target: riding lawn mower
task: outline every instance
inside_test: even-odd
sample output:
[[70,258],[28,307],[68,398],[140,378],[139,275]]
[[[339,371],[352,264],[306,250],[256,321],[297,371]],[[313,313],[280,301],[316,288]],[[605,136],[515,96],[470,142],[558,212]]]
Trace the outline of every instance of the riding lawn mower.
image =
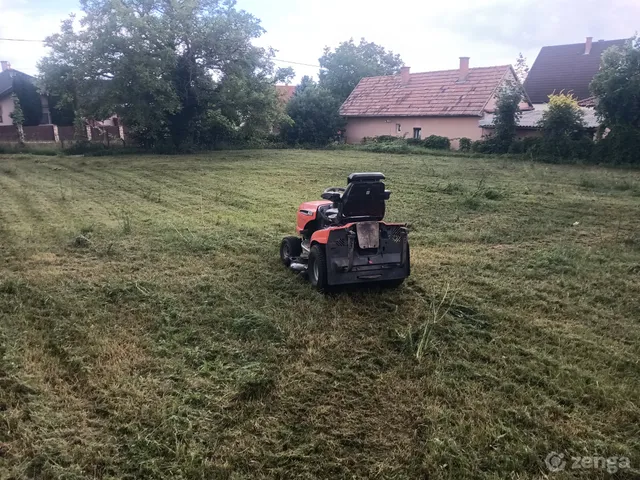
[[331,286],[362,283],[377,283],[392,287],[399,286],[410,273],[410,254],[406,224],[383,222],[386,202],[392,192],[385,190],[384,175],[378,172],[366,173],[353,173],[347,177],[347,188],[329,187],[321,194],[322,200],[304,202],[298,208],[296,229],[299,236],[284,237],[279,252],[284,265],[295,271],[306,273],[312,285],[322,291]]

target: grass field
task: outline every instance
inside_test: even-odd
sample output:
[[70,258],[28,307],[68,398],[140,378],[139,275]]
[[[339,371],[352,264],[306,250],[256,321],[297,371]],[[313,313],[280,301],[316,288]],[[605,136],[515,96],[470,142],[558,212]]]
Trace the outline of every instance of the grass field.
[[[390,156],[358,152],[238,151],[196,156],[85,158],[4,155],[0,160],[0,478],[203,478],[397,478],[529,478],[610,477],[605,468],[572,470],[570,458],[564,472],[550,474],[543,460],[551,450],[570,456],[628,457],[631,466],[615,473],[616,478],[640,478],[640,172],[456,157]],[[293,233],[296,207],[301,201],[316,199],[325,187],[345,184],[348,172],[382,170],[393,193],[387,207],[387,219],[410,222],[412,277],[397,291],[353,289],[323,296],[279,263],[278,252],[280,237]]]

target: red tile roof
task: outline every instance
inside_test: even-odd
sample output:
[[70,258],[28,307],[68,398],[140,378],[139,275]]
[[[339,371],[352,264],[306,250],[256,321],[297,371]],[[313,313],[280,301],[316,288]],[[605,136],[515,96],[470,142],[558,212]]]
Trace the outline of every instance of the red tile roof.
[[459,83],[459,69],[410,74],[407,85],[402,83],[401,75],[372,77],[363,78],[340,108],[341,116],[482,116],[484,108],[505,76],[512,68],[508,65],[490,67],[470,68],[466,80]]
[[276,89],[279,96],[283,103],[287,103],[291,98],[295,94],[296,86],[291,85],[276,85]]

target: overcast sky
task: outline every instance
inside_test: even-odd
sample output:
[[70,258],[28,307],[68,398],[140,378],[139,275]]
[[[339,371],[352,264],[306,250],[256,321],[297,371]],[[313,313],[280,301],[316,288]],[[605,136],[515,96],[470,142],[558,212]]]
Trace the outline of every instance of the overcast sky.
[[[357,40],[363,37],[399,54],[413,72],[457,68],[459,56],[471,56],[471,66],[487,66],[513,63],[518,53],[522,51],[531,66],[540,48],[545,45],[583,42],[586,36],[593,36],[595,40],[631,37],[640,27],[640,0],[610,0],[604,3],[598,0],[452,0],[433,2],[422,0],[386,1],[354,0],[238,0],[238,7],[248,11],[260,19],[267,33],[257,43],[278,49],[277,58],[316,65],[325,45],[334,46],[351,37]],[[58,30],[60,21],[72,12],[80,12],[78,0],[0,0],[0,38],[40,39]],[[46,52],[40,43],[0,41],[0,60],[9,60],[15,68],[30,74],[37,74],[36,62]],[[298,77],[317,74],[317,68],[292,65]]]

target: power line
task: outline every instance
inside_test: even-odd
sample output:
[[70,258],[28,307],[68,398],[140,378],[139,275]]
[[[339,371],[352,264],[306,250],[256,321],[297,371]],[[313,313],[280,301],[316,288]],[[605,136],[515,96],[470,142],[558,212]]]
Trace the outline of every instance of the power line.
[[25,42],[38,42],[43,43],[44,41],[45,40],[28,39],[24,39],[6,38],[0,38],[0,41],[6,41]]
[[[323,68],[319,66],[319,65],[282,59],[277,58],[273,58],[273,60],[278,62],[296,65],[306,66],[310,67],[319,68]],[[26,42],[37,42],[44,43],[44,40],[30,39],[8,38],[0,38],[0,41]]]
[[323,68],[318,65],[305,63],[287,60],[275,58],[272,59],[275,61],[291,64],[313,67],[318,68]]

